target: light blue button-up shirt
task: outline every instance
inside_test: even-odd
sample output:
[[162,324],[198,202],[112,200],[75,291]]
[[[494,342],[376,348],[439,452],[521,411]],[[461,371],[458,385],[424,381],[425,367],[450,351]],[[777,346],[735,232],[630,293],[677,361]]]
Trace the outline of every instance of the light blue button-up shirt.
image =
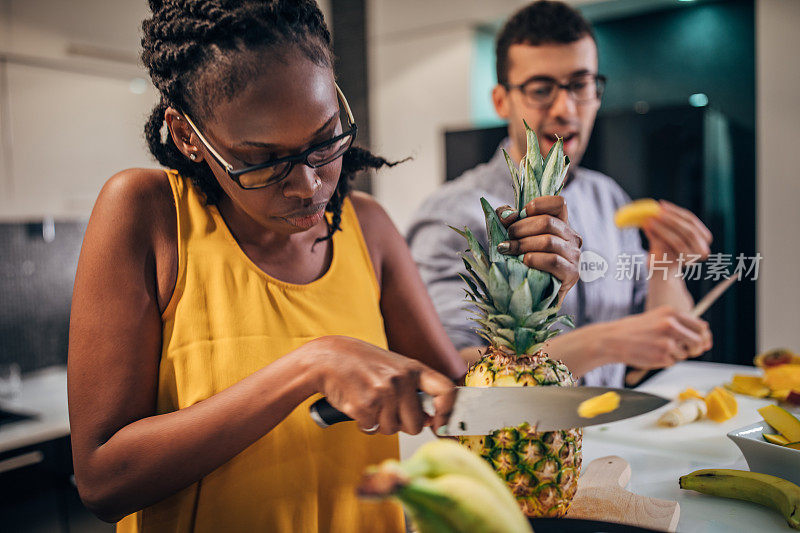
[[[458,253],[467,249],[466,241],[448,226],[460,228],[468,226],[485,248],[488,242],[480,198],[485,197],[493,207],[514,204],[510,173],[499,148],[491,160],[466,172],[458,178],[444,185],[423,203],[414,216],[406,238],[436,309],[449,336],[458,349],[487,344],[475,331],[471,315],[465,308],[464,282],[457,275],[466,271]],[[598,172],[577,167],[562,192],[567,204],[570,226],[583,237],[581,281],[565,296],[562,312],[573,316],[577,327],[592,323],[615,320],[643,310],[647,287],[644,272],[633,273],[627,265],[645,257],[638,231],[634,229],[621,230],[614,224],[614,212],[620,207],[631,200],[614,180]],[[611,364],[598,367],[586,374],[582,380],[585,385],[623,387],[624,364]],[[601,274],[604,260],[607,270]]]

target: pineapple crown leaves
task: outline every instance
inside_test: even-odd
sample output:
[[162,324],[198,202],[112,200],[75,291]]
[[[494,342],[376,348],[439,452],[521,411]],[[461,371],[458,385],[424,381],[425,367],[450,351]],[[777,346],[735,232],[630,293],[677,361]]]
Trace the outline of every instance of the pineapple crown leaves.
[[[519,355],[532,355],[550,338],[558,334],[558,330],[549,330],[558,321],[574,327],[571,317],[556,314],[559,309],[557,298],[561,285],[560,281],[548,273],[527,267],[522,261],[523,256],[507,256],[497,252],[497,245],[509,239],[508,232],[495,211],[485,198],[481,198],[481,205],[484,213],[489,244],[488,250],[484,249],[469,228],[460,229],[452,228],[465,238],[469,247],[468,251],[460,254],[466,269],[466,275],[460,275],[467,285],[466,292],[471,304],[469,311],[476,315],[472,320],[478,324],[477,333],[493,345],[505,347]],[[511,175],[515,198],[515,207],[520,213],[521,218],[525,216],[524,207],[533,199],[542,196],[559,194],[565,184],[570,159],[563,153],[563,141],[560,137],[544,159],[541,155],[538,140],[532,129],[526,124],[527,151],[519,165],[515,165],[508,154],[503,150]]]

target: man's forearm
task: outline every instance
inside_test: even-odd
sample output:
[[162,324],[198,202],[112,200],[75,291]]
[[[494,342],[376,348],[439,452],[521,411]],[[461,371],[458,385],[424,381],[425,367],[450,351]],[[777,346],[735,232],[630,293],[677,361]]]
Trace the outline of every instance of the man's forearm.
[[667,305],[679,311],[688,312],[693,308],[694,304],[693,300],[687,289],[684,281],[677,271],[671,270],[665,274],[660,272],[654,274],[648,282],[648,291],[645,306],[646,311],[660,306]]
[[607,351],[602,349],[596,341],[596,337],[592,332],[596,325],[588,325],[559,335],[547,341],[543,351],[547,353],[550,358],[563,361],[576,379],[581,377],[591,370],[603,365],[616,362],[607,356]]
[[[613,362],[607,359],[603,351],[599,350],[596,343],[590,342],[594,336],[591,331],[593,326],[583,326],[585,327],[556,336],[547,342],[543,350],[550,358],[563,361],[575,377],[579,378],[594,368]],[[474,346],[461,349],[460,353],[467,363],[471,364],[479,359],[485,349],[485,346]]]

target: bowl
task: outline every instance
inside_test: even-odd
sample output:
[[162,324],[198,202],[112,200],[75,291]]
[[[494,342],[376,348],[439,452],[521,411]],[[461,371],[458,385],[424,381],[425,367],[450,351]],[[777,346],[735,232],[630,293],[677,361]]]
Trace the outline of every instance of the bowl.
[[761,436],[765,432],[774,434],[778,432],[765,422],[761,421],[732,431],[726,434],[741,450],[751,471],[776,476],[800,485],[800,451],[767,442]]

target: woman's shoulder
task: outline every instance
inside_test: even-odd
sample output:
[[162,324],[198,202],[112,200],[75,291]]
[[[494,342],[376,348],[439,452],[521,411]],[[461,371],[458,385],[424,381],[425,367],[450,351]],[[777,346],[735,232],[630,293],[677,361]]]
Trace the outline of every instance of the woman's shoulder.
[[158,169],[130,168],[117,173],[106,182],[97,198],[89,224],[92,231],[87,231],[87,238],[108,243],[113,242],[126,248],[131,261],[141,260],[143,254],[152,258],[161,302],[168,301],[176,278],[177,266],[177,215],[171,186],[166,171]]
[[353,191],[348,195],[359,222],[364,239],[380,283],[382,278],[384,260],[388,260],[406,248],[405,240],[398,231],[389,215],[380,203],[373,196],[357,191]]
[[389,215],[380,203],[372,196],[366,193],[359,191],[351,191],[348,196],[351,204],[361,227],[362,233],[367,241],[368,246],[375,240],[380,241],[381,236],[385,236],[387,229],[394,229],[394,225]]

